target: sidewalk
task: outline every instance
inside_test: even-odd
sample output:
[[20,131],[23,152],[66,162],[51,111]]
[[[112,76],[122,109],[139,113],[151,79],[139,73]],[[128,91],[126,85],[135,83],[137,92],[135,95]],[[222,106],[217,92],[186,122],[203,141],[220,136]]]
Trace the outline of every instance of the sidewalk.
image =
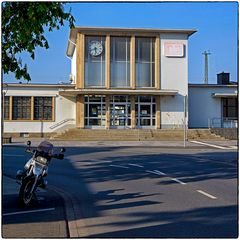
[[[40,142],[46,140],[46,141],[50,141],[54,146],[59,147],[57,146],[74,147],[97,147],[101,146],[112,147],[119,147],[117,146],[126,147],[149,147],[172,148],[184,148],[184,141],[68,141],[70,140],[64,141],[57,141],[41,138],[14,138],[13,137],[12,142],[13,143],[3,144],[3,146],[22,146],[26,147],[26,144],[29,139],[32,143],[33,147],[37,146]],[[236,140],[222,140],[218,141],[206,140],[202,140],[199,142],[203,142],[209,144],[209,148],[212,144],[226,147],[228,150],[228,146],[235,147],[231,149],[236,149],[238,146],[238,141]],[[186,141],[185,144],[185,148],[201,148],[205,147],[202,144],[197,143],[193,141]]]
[[47,191],[38,192],[37,194],[42,201],[31,206],[23,208],[18,205],[18,193],[20,185],[18,185],[14,179],[4,175],[2,175],[2,237],[5,238],[62,238],[68,238],[68,233],[67,224],[65,218],[65,212],[63,199],[59,195],[54,192],[49,190]]

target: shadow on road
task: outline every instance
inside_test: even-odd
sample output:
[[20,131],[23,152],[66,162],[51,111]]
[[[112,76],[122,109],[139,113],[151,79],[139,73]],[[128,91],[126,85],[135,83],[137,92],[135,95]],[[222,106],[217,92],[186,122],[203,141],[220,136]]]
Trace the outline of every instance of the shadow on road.
[[[53,161],[49,168],[49,183],[74,196],[79,205],[79,211],[77,216],[82,219],[95,218],[103,216],[103,212],[107,210],[133,208],[140,206],[154,205],[161,204],[161,201],[145,200],[155,195],[161,195],[161,189],[157,192],[153,194],[145,194],[139,191],[127,193],[123,193],[122,188],[94,192],[90,185],[95,183],[113,181],[122,181],[126,182],[146,178],[155,178],[160,176],[148,174],[140,168],[128,169],[115,168],[109,167],[111,160],[115,165],[128,166],[125,164],[132,163],[141,165],[150,170],[158,169],[174,177],[181,177],[181,180],[190,183],[213,179],[238,179],[237,165],[231,163],[235,163],[237,156],[237,152],[199,152],[195,154],[184,153],[184,152],[178,154],[162,152],[147,154],[137,154],[133,147],[133,152],[121,153],[127,147],[80,147],[82,148],[67,147],[66,158],[64,161]],[[90,235],[92,238],[139,237],[146,238],[150,237],[157,238],[161,237],[168,238],[183,237],[188,238],[201,237],[205,238],[218,237],[224,238],[233,237],[237,237],[237,219],[238,205],[227,206],[221,206],[201,208],[177,212],[174,211],[160,212],[157,208],[155,213],[144,212],[130,213],[125,217],[126,221],[120,221],[108,223],[109,228],[116,225],[123,230],[105,232],[104,234]],[[14,175],[17,168],[24,165],[26,157],[15,159],[3,158],[3,172],[9,175]],[[174,181],[165,181],[158,184],[174,184]],[[3,209],[7,207],[7,203],[3,203]],[[54,219],[49,219],[49,221],[56,221],[59,216]],[[98,202],[106,202],[107,204],[98,204]],[[138,226],[146,224],[146,228]],[[234,160],[229,163],[227,159]],[[37,218],[36,222],[42,221]],[[134,217],[134,220],[128,220]]]

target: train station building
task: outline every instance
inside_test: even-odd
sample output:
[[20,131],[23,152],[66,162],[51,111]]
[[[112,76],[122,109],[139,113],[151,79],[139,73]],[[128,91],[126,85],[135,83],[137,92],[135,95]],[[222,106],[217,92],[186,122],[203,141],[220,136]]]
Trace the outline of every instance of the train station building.
[[[201,95],[192,96],[192,104],[189,104],[189,90],[197,91],[192,84],[189,89],[188,69],[188,38],[197,31],[193,29],[149,29],[76,27],[71,29],[67,46],[67,55],[71,60],[70,82],[66,84],[7,84],[3,85],[4,103],[4,133],[39,133],[37,132],[51,133],[61,131],[68,128],[93,129],[182,129],[184,122],[192,124],[195,129],[198,123],[191,120],[189,105],[195,110],[194,102],[200,101]],[[211,100],[219,100],[219,109],[223,106],[223,98],[237,99],[237,86],[229,88],[226,83],[227,95],[215,95]],[[224,117],[221,109],[216,117]],[[198,127],[209,127],[205,124]]]

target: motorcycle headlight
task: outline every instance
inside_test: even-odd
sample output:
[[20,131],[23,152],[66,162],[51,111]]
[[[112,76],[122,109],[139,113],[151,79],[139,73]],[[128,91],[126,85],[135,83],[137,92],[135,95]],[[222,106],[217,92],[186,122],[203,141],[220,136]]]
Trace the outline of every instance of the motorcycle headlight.
[[36,158],[36,162],[38,162],[45,165],[47,164],[47,159],[43,157],[39,156]]

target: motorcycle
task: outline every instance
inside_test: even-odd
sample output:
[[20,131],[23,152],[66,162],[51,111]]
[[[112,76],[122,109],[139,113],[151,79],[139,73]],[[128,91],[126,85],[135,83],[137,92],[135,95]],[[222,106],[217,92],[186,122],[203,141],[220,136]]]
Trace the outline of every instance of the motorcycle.
[[28,206],[36,196],[36,191],[38,187],[43,188],[47,188],[47,180],[43,179],[48,175],[48,166],[52,158],[60,159],[64,159],[65,148],[61,149],[59,154],[53,154],[53,146],[50,142],[44,141],[40,143],[36,149],[31,149],[31,141],[28,141],[27,144],[26,152],[32,154],[31,158],[25,165],[23,170],[18,170],[16,176],[17,181],[20,185],[19,196],[19,200],[20,204],[24,206]]

